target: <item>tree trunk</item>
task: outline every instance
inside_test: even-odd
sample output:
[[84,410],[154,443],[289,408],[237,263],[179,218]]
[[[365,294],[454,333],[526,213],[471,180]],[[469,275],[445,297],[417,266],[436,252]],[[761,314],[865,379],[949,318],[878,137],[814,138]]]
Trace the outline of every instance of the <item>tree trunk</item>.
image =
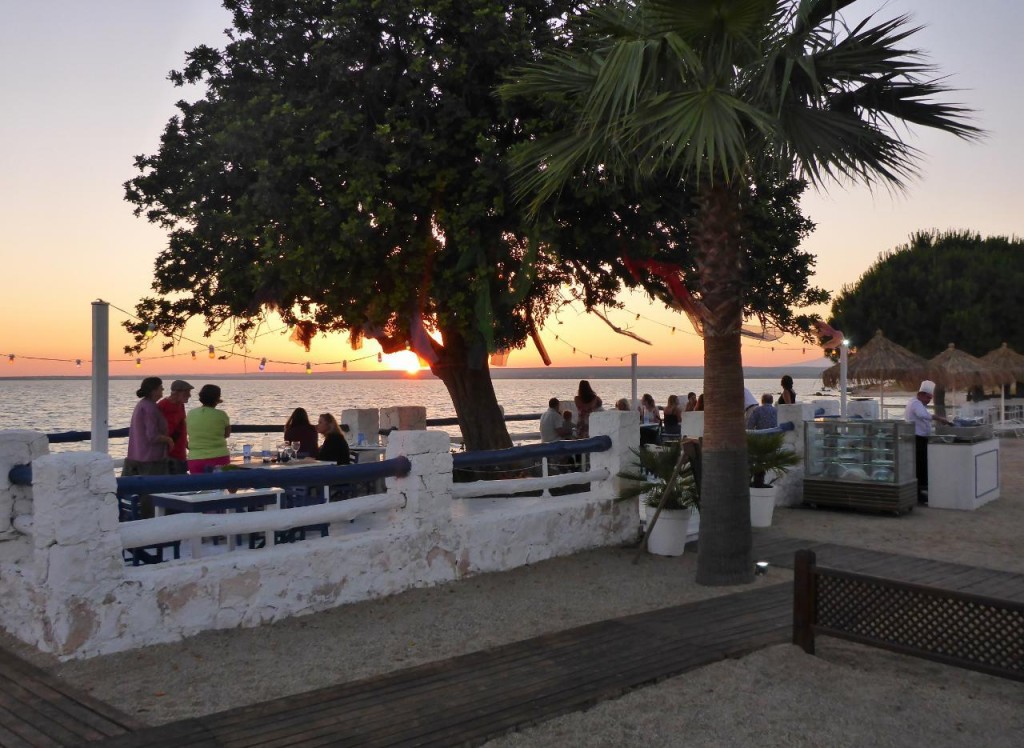
[[442,330],[444,344],[437,362],[431,366],[432,372],[441,379],[448,391],[455,409],[466,449],[470,451],[511,448],[512,444],[491,380],[486,355],[480,355],[478,361],[472,361],[471,354],[462,336],[455,332]]
[[743,306],[741,272],[740,193],[733,188],[720,185],[703,190],[694,236],[702,302],[708,311],[704,326],[704,384],[705,406],[702,458],[701,522],[698,549],[697,583],[704,585],[732,585],[752,582],[754,576],[745,424],[740,331]]

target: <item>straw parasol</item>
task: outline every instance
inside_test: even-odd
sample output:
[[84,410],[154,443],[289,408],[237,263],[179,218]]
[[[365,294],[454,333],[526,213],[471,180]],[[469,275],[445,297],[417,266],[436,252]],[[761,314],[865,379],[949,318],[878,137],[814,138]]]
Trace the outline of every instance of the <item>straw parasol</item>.
[[[881,330],[877,330],[873,338],[863,346],[858,347],[857,352],[849,359],[847,375],[848,379],[862,383],[880,383],[880,407],[884,405],[884,382],[894,380],[901,383],[913,382],[914,386],[925,376],[928,364],[926,360],[885,337]],[[835,387],[840,377],[839,366],[835,365],[822,373],[823,382],[826,386]]]
[[1010,375],[1006,372],[992,366],[987,362],[956,348],[954,343],[950,343],[946,350],[931,359],[928,363],[928,376],[940,385],[952,390],[1001,384],[1007,382]]
[[[1003,382],[1007,385],[1011,381],[1024,381],[1024,356],[1008,347],[1007,343],[1003,342],[1000,348],[995,349],[981,357],[981,360],[989,364],[991,368],[1005,373],[1010,380]],[[1005,421],[1005,395],[1004,388],[1000,386],[1000,421]]]

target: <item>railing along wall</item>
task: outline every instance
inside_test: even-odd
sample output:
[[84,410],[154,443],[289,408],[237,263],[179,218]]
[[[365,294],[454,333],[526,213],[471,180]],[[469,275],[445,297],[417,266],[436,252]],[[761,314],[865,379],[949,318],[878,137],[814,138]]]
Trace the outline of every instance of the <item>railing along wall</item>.
[[[603,545],[618,545],[635,536],[639,521],[636,502],[619,501],[618,473],[625,469],[638,440],[634,414],[611,411],[591,415],[591,440],[572,445],[590,451],[591,469],[609,478],[592,481],[585,491],[527,502],[509,502],[498,511],[466,512],[453,497],[453,457],[447,434],[439,431],[399,431],[390,435],[384,469],[409,463],[386,480],[386,493],[323,505],[222,517],[183,518],[179,515],[132,522],[118,522],[118,481],[109,455],[74,451],[49,454],[46,436],[36,432],[0,431],[0,517],[31,522],[31,533],[20,532],[17,521],[0,527],[0,543],[8,543],[0,557],[0,626],[16,637],[61,659],[82,658],[180,639],[209,629],[251,626],[482,573],[502,570]],[[203,553],[199,557],[137,567],[126,565],[122,550],[210,529],[227,535],[322,522],[333,523],[329,535],[260,549]],[[307,468],[261,476],[259,469],[189,477],[133,477],[120,479],[121,491],[149,491],[180,486],[166,481],[188,481],[189,488],[329,483],[375,466],[362,464],[347,468]],[[361,528],[334,525],[373,506],[387,507],[387,513]],[[32,484],[3,480],[20,471]]]
[[818,566],[813,551],[801,550],[796,553],[794,588],[793,642],[814,655],[816,636],[826,635],[1006,678],[1024,681],[1024,603],[882,578],[875,576]]

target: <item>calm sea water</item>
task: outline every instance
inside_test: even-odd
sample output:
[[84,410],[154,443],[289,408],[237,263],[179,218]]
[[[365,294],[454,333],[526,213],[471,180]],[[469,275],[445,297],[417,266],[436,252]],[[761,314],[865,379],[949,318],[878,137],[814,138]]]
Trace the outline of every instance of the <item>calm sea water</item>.
[[[343,409],[415,405],[426,406],[428,418],[454,417],[455,413],[445,386],[437,379],[347,379],[331,380],[300,379],[195,379],[189,381],[198,388],[210,382],[222,387],[223,407],[235,424],[283,424],[294,408],[302,406],[314,417],[323,411],[339,415]],[[31,429],[47,433],[89,429],[91,424],[91,383],[87,380],[0,380],[0,429]],[[498,399],[507,414],[542,413],[550,397],[571,400],[579,383],[576,379],[498,379],[493,382]],[[127,427],[136,401],[137,380],[112,380],[109,385],[109,423],[111,428]],[[672,393],[684,400],[687,391],[702,392],[702,380],[683,379],[639,379],[639,394],[650,393],[661,407]],[[631,382],[627,379],[590,380],[608,408],[619,398],[630,396]],[[745,384],[758,398],[762,392],[779,393],[778,380],[750,379]],[[796,381],[797,396],[809,394],[821,386],[821,382],[807,379]],[[536,431],[537,423],[531,421],[509,424],[512,432]],[[110,441],[111,455],[122,458],[127,440],[119,439]],[[54,445],[54,449],[88,449],[88,441],[74,445]],[[195,394],[187,407],[199,406]]]

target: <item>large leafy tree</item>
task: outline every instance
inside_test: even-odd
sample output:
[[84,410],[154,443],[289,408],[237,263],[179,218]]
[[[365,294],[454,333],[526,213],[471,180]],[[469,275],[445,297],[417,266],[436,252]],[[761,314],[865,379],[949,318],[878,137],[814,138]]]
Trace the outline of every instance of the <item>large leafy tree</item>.
[[522,185],[540,216],[568,185],[597,178],[616,178],[642,195],[667,177],[691,186],[697,208],[689,220],[697,297],[703,307],[706,399],[701,537],[696,580],[707,585],[749,582],[753,574],[744,430],[740,328],[748,302],[742,278],[749,259],[744,210],[758,176],[776,172],[800,174],[818,185],[834,178],[900,186],[913,173],[916,152],[902,140],[898,127],[907,124],[931,127],[969,138],[976,134],[961,107],[938,100],[946,90],[917,52],[904,46],[913,31],[906,18],[866,21],[849,28],[838,14],[854,0],[645,0],[615,3],[589,15],[589,31],[570,52],[552,54],[525,70],[510,90],[556,103],[573,124],[554,136],[541,137],[521,151]]
[[[507,71],[545,50],[564,47],[570,32],[561,19],[575,8],[568,0],[495,1],[394,0],[385,4],[348,0],[228,0],[234,24],[226,49],[195,48],[173,81],[205,84],[207,94],[197,101],[179,103],[179,114],[167,124],[158,153],[136,159],[140,174],[125,186],[136,211],[169,230],[170,242],[157,260],[154,287],[159,296],[141,301],[133,328],[143,346],[150,321],[172,336],[192,317],[204,317],[209,332],[229,324],[243,345],[271,308],[310,338],[324,331],[349,331],[355,343],[372,336],[389,351],[410,347],[426,359],[449,390],[469,449],[496,448],[510,444],[488,373],[487,352],[520,346],[562,300],[559,288],[566,287],[588,307],[611,304],[622,285],[641,286],[671,301],[663,276],[628,272],[618,260],[623,256],[679,259],[678,247],[689,244],[687,217],[696,209],[685,184],[665,179],[657,194],[636,201],[615,181],[596,179],[565,197],[557,214],[534,219],[513,199],[505,156],[511,146],[554,126],[549,112],[526,100],[503,104],[493,89]],[[758,312],[770,324],[791,323],[788,301],[821,302],[823,293],[808,284],[812,259],[796,247],[810,226],[797,209],[802,183],[786,178],[764,178],[746,209],[764,239],[746,281],[757,290]]]
[[[234,17],[229,42],[223,50],[202,46],[191,51],[173,81],[206,85],[202,99],[178,104],[179,113],[167,123],[157,154],[136,158],[140,174],[126,184],[126,196],[139,213],[169,230],[169,244],[157,259],[154,286],[159,296],[141,301],[134,330],[140,339],[150,321],[171,336],[193,317],[205,317],[208,333],[230,324],[240,345],[252,336],[270,308],[310,339],[319,332],[348,331],[356,345],[369,336],[390,352],[408,347],[424,357],[449,390],[469,449],[511,446],[488,373],[487,353],[521,346],[559,300],[558,288],[572,279],[563,263],[552,261],[550,241],[613,241],[595,225],[574,235],[528,217],[512,199],[502,157],[536,115],[528,106],[511,113],[493,92],[504,71],[563,41],[560,19],[574,4],[566,0],[460,0],[391,0],[382,3],[363,0],[225,0]],[[613,292],[600,289],[595,300],[609,302]]]
[[854,283],[843,288],[832,303],[831,322],[855,343],[868,341],[877,329],[882,329],[888,338],[927,358],[937,355],[951,342],[977,357],[1006,343],[1018,350],[1024,350],[1024,331],[1019,322],[1020,289],[1024,286],[1024,240],[985,236],[967,231],[942,232],[920,232],[911,237],[910,242],[885,253]]

